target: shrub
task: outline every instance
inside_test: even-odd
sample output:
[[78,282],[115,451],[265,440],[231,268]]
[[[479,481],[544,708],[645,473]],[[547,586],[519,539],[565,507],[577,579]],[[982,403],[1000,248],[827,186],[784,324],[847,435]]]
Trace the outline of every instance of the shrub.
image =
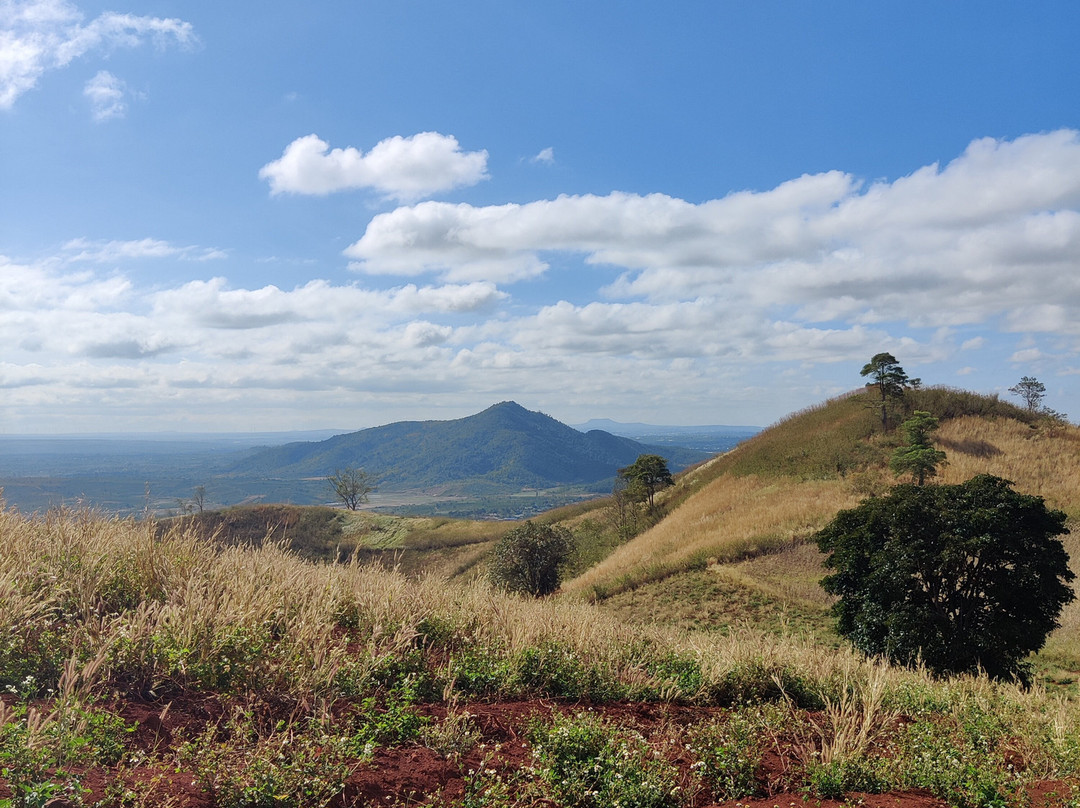
[[550,724],[535,724],[530,733],[539,774],[557,798],[558,804],[583,808],[618,806],[622,808],[674,808],[679,802],[676,770],[652,751],[640,735],[616,730],[597,718],[585,714],[572,718],[559,716]]
[[497,544],[491,560],[489,575],[494,584],[509,591],[536,596],[548,595],[558,589],[561,579],[561,569],[569,559],[573,550],[572,534],[565,528],[528,521],[507,533]]

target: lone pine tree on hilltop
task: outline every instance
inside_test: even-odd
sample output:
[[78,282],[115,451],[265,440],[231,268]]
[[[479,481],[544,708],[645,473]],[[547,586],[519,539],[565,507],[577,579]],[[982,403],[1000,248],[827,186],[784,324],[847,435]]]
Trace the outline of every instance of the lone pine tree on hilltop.
[[902,398],[904,390],[910,384],[919,380],[909,380],[906,373],[892,354],[885,352],[876,354],[862,369],[860,375],[864,377],[870,376],[873,380],[867,385],[876,387],[880,395],[880,408],[883,431],[888,431],[888,404],[890,400]]

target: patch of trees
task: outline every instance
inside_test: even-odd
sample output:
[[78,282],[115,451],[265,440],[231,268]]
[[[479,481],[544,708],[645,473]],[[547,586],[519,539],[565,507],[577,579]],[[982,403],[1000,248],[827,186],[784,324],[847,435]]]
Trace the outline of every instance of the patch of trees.
[[1015,492],[1008,481],[984,473],[958,485],[899,485],[887,496],[870,498],[855,508],[842,511],[815,538],[832,573],[821,581],[825,590],[840,597],[834,607],[838,630],[863,652],[910,666],[920,661],[937,674],[983,671],[994,678],[1029,678],[1026,656],[1042,647],[1048,634],[1057,626],[1061,608],[1074,599],[1067,553],[1058,537],[1067,533],[1065,513],[1047,508],[1042,498]]

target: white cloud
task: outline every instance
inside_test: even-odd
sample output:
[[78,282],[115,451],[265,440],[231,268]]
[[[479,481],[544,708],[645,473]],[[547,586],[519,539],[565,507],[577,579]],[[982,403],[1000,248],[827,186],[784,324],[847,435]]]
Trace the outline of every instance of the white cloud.
[[130,260],[172,258],[195,261],[217,260],[226,257],[226,253],[218,249],[193,246],[177,246],[166,241],[150,238],[127,240],[96,241],[83,238],[71,239],[63,245],[63,260],[70,262],[112,263]]
[[530,162],[537,164],[543,163],[541,164],[551,165],[555,163],[554,151],[553,147],[546,147],[530,159]]
[[161,18],[106,12],[85,23],[84,16],[75,5],[64,0],[0,0],[0,109],[10,109],[20,95],[32,89],[46,72],[66,67],[73,61],[92,51],[136,46],[150,39],[160,48],[172,44],[189,45],[196,41],[194,30],[190,23],[175,18]]
[[[1080,138],[1075,132],[1055,132],[1006,142],[978,141],[947,165],[923,168],[895,181],[864,184],[841,172],[799,177],[769,190],[740,192],[698,204],[662,194],[585,195],[483,207],[426,200],[375,216],[347,254],[361,274],[351,283],[312,279],[287,288],[266,282],[235,284],[220,276],[150,289],[122,273],[129,262],[193,261],[220,252],[158,240],[72,240],[52,259],[28,266],[0,258],[0,339],[9,348],[0,371],[6,406],[35,412],[61,401],[123,402],[158,412],[171,400],[217,412],[275,412],[280,425],[330,409],[351,415],[367,404],[381,407],[381,422],[420,415],[418,399],[456,407],[455,416],[507,397],[556,413],[573,400],[604,408],[628,400],[641,412],[666,413],[671,399],[706,415],[721,402],[740,402],[731,422],[763,423],[827,394],[858,386],[857,369],[873,354],[886,349],[929,384],[962,376],[982,389],[1001,387],[1000,369],[1037,362],[1039,374],[1068,373],[1080,363],[1080,326],[1073,315],[1080,301]],[[1000,330],[1014,333],[1004,348]]]
[[469,186],[487,178],[486,165],[488,156],[486,151],[463,152],[456,138],[435,132],[423,132],[409,137],[396,136],[380,141],[366,154],[353,147],[330,149],[329,144],[314,134],[299,138],[287,146],[281,158],[266,165],[259,172],[260,178],[269,181],[273,194],[286,193],[325,195],[339,191],[372,188],[394,199],[411,200],[460,187]]
[[86,83],[83,93],[90,102],[94,119],[98,121],[103,121],[113,118],[122,117],[126,114],[127,106],[125,100],[126,84],[108,71],[102,70]]
[[1045,357],[1042,351],[1037,348],[1027,348],[1015,352],[1010,356],[1009,361],[1018,364],[1025,364],[1035,362]]
[[838,172],[803,176],[762,192],[742,192],[698,204],[662,195],[567,196],[524,204],[487,206],[426,202],[375,216],[361,238],[344,251],[360,272],[406,276],[434,273],[448,280],[503,283],[541,275],[549,268],[543,256],[555,250],[580,255],[587,264],[621,267],[624,274],[604,290],[608,297],[659,302],[716,299],[718,312],[752,310],[771,320],[780,309],[807,324],[868,324],[900,321],[921,329],[1010,318],[1016,331],[1032,328],[1035,317],[1021,315],[1052,303],[1061,313],[1080,305],[1080,193],[1080,135],[1066,130],[1007,141],[979,140],[946,166],[928,166],[893,182],[878,182],[864,188],[855,178]]

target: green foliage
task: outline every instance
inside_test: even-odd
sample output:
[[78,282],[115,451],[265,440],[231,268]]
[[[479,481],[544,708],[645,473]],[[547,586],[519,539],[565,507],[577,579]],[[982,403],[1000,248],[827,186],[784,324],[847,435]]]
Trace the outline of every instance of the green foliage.
[[842,757],[826,762],[814,761],[809,764],[805,773],[806,781],[803,791],[808,795],[823,799],[841,800],[849,792],[881,793],[890,789],[891,783],[883,769],[881,761],[857,757]]
[[899,476],[910,473],[916,485],[923,485],[927,478],[936,476],[938,466],[945,462],[946,456],[944,452],[933,448],[930,444],[929,433],[938,428],[938,419],[925,411],[915,411],[912,416],[903,422],[900,428],[906,438],[906,445],[897,448],[893,454],[890,463],[891,469]]
[[362,700],[351,739],[351,747],[358,756],[368,757],[375,746],[396,746],[416,740],[430,723],[431,719],[416,712],[412,705],[413,700],[408,693],[404,694],[393,693],[381,702],[375,696]]
[[206,627],[202,636],[185,637],[166,630],[159,631],[150,639],[155,666],[175,687],[221,692],[261,688],[267,650],[274,644],[266,626],[231,625],[220,627]]
[[490,562],[489,577],[495,585],[510,591],[539,597],[554,592],[561,582],[561,569],[569,559],[573,550],[573,537],[569,530],[561,527],[528,521],[509,532],[496,545]]
[[763,792],[764,782],[759,772],[763,756],[769,746],[760,708],[745,708],[730,714],[726,719],[713,721],[698,727],[691,733],[689,745],[691,751],[697,759],[693,769],[711,790],[715,800],[726,801],[758,796]]
[[68,767],[115,766],[124,755],[128,735],[135,729],[117,715],[74,702],[58,700],[47,713],[28,704],[25,697],[34,688],[27,682],[14,708],[0,707],[3,722],[0,726],[0,775],[7,781],[13,796],[9,802],[0,801],[0,807],[25,808],[61,804],[80,804],[83,791],[76,776],[68,771]]
[[627,482],[627,493],[631,501],[647,502],[650,512],[655,511],[655,495],[658,490],[674,484],[674,479],[663,457],[653,454],[641,454],[633,464],[618,470],[619,477]]
[[1064,513],[1047,509],[1042,498],[1015,493],[1006,480],[982,474],[958,486],[897,486],[888,497],[870,499],[853,509],[843,511],[815,537],[821,550],[829,554],[825,565],[836,571],[822,580],[822,587],[841,598],[834,607],[839,631],[866,654],[883,655],[906,665],[921,660],[938,674],[982,670],[999,679],[1025,675],[1025,655],[1042,647],[1063,606],[1074,598],[1067,555],[1057,536],[1066,533]]
[[480,644],[466,645],[452,654],[447,666],[447,678],[453,685],[456,692],[468,696],[491,696],[511,689],[515,674],[513,664],[500,649],[492,648]]
[[608,701],[626,696],[627,690],[609,670],[594,662],[587,661],[570,649],[553,642],[549,642],[536,647],[525,648],[518,656],[516,663],[516,681],[526,693],[544,696],[572,699],[588,699],[595,702]]
[[606,808],[617,805],[623,808],[672,808],[680,804],[677,770],[657,755],[638,733],[618,731],[594,716],[582,714],[572,718],[557,715],[550,724],[535,723],[529,731],[538,773],[560,804],[580,808]]
[[867,384],[876,388],[880,398],[880,408],[883,431],[888,431],[888,409],[890,402],[903,398],[905,388],[910,384],[906,373],[899,364],[894,356],[889,353],[878,353],[860,370],[860,375],[864,377],[870,376],[872,381]]
[[968,720],[959,725],[939,717],[916,720],[904,726],[894,743],[892,757],[888,762],[896,788],[925,788],[955,808],[1003,808],[1015,804],[1021,787],[1020,772],[1010,763],[1003,737],[985,736]]
[[332,726],[315,722],[305,725],[279,722],[267,731],[261,730],[250,711],[239,711],[221,728],[211,726],[202,734],[181,746],[178,757],[192,767],[198,780],[221,808],[301,808],[325,806],[342,791],[345,781],[357,764],[350,762],[352,746],[349,738],[334,732]]
[[29,683],[36,691],[27,695],[36,695],[37,691],[56,686],[66,661],[70,657],[72,645],[71,626],[44,617],[33,624],[0,626],[0,688],[12,692],[21,691]]
[[651,661],[648,667],[650,672],[662,682],[665,686],[663,695],[668,698],[674,697],[682,701],[692,701],[705,689],[705,680],[700,662],[695,656],[670,652],[660,655]]

